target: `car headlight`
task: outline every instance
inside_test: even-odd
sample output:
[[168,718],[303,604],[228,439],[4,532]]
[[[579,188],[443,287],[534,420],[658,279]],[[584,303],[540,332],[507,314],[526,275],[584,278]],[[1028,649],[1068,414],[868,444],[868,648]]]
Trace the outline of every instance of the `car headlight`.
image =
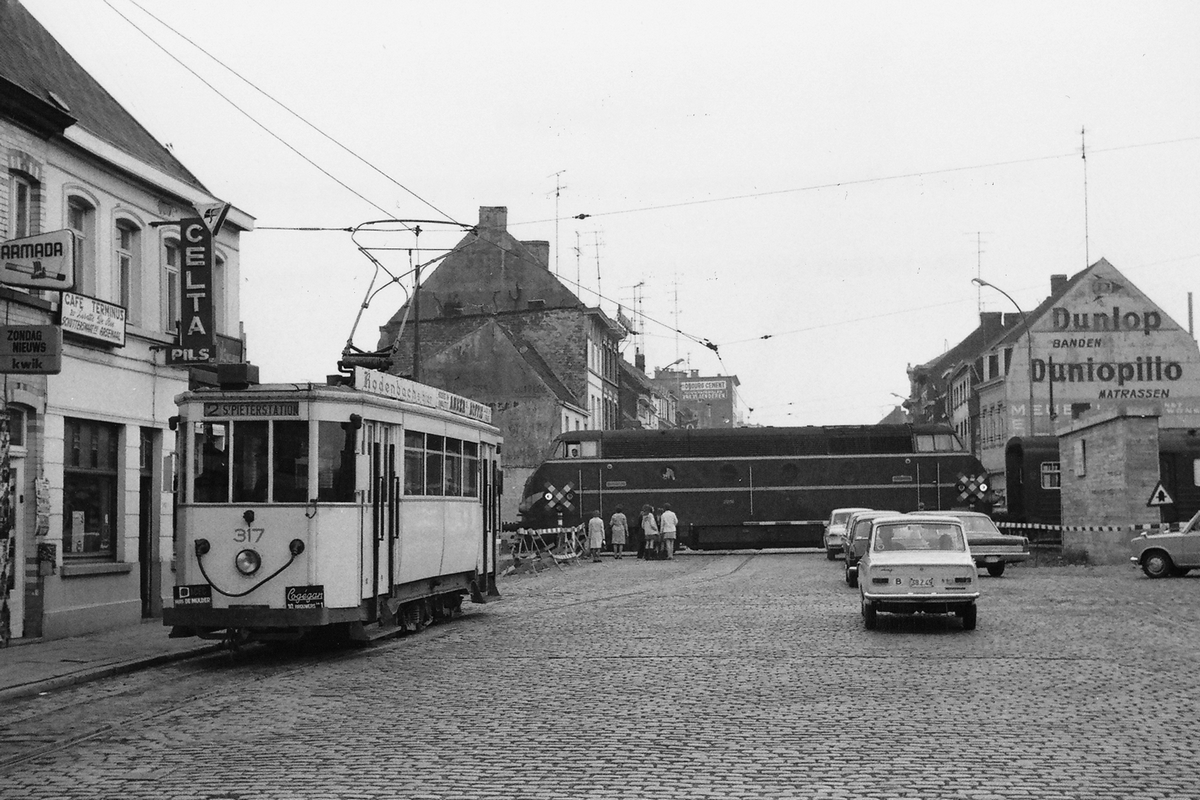
[[235,558],[235,565],[238,571],[243,575],[250,576],[256,573],[261,568],[261,556],[254,550],[250,549],[246,549],[239,552]]

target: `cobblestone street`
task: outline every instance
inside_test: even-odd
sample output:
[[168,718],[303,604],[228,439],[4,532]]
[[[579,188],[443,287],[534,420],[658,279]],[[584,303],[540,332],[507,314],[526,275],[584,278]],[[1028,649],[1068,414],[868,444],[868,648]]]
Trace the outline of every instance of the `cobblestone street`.
[[[863,630],[856,591],[844,585],[841,563],[807,554],[683,555],[672,562],[612,561],[501,579],[502,600],[406,639],[317,659],[237,662],[248,654],[193,663],[188,673],[159,668],[127,678],[0,706],[4,718],[2,796],[28,798],[643,798],[1192,798],[1199,797],[1200,577],[1151,581],[1130,567],[1014,567],[1000,580],[983,576],[978,631],[964,633],[955,617],[883,617],[878,631]],[[72,741],[25,758],[17,744],[67,716],[77,721]],[[104,721],[86,722],[97,708],[109,709]]]

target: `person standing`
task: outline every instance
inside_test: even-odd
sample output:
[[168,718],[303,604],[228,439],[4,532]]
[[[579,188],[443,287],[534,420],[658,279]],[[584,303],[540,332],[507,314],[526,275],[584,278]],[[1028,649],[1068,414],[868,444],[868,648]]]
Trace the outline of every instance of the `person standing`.
[[595,510],[588,524],[588,548],[592,557],[592,561],[597,563],[601,561],[600,554],[604,546],[605,531],[605,527],[599,510]]
[[653,507],[648,504],[643,506],[641,514],[641,527],[644,538],[644,559],[649,560],[653,559],[658,550],[659,544],[659,530]]
[[628,522],[621,507],[617,507],[616,511],[612,516],[610,520],[611,540],[616,559],[621,559],[628,532]]
[[673,512],[669,503],[665,503],[664,508],[660,520],[660,527],[664,545],[665,552],[665,556],[668,560],[673,559],[673,554],[676,541],[678,522],[677,515]]

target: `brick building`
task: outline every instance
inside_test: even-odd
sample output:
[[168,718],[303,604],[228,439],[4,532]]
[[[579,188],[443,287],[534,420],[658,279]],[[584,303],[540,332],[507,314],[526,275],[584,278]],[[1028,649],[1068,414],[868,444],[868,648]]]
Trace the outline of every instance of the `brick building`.
[[[617,428],[619,420],[619,342],[626,336],[626,327],[597,307],[587,307],[549,271],[549,244],[544,241],[519,241],[508,232],[506,207],[480,207],[479,223],[421,283],[418,300],[410,300],[380,329],[379,350],[391,350],[391,371],[492,406],[494,422],[504,435],[503,459],[506,482],[503,519],[514,522],[524,480],[543,459],[554,436],[569,430]],[[419,338],[418,354],[414,360],[414,343]]]
[[677,399],[680,426],[698,428],[729,428],[740,427],[745,424],[745,408],[737,389],[740,383],[736,376],[701,376],[698,370],[681,371],[667,368],[655,370],[653,382],[662,391],[674,395]]
[[[174,395],[189,388],[189,369],[165,364],[164,351],[175,342],[182,301],[180,226],[160,223],[196,216],[195,207],[216,202],[204,185],[100,86],[18,2],[0,1],[0,242],[64,230],[73,246],[74,287],[67,292],[0,286],[0,303],[6,324],[54,326],[63,330],[61,372],[3,375],[4,398],[11,435],[9,530],[0,532],[6,546],[8,633],[17,637],[62,637],[158,616],[172,583],[172,473],[176,436],[169,428]],[[239,319],[239,236],[253,226],[251,217],[234,209],[215,242],[214,308],[218,350],[229,360],[242,360],[244,348]]]

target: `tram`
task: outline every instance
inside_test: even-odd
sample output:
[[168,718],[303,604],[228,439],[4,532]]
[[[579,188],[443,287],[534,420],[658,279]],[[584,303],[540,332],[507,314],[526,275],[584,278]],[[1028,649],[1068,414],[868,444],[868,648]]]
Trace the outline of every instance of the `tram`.
[[681,520],[681,539],[693,549],[820,547],[822,527],[834,508],[857,506],[903,511],[960,508],[990,511],[989,492],[982,464],[965,450],[951,427],[943,425],[902,424],[896,425],[710,429],[579,431],[561,434],[554,441],[550,455],[527,480],[519,509],[527,529],[578,524],[597,509],[606,520],[620,505],[635,526],[641,506],[670,504]]
[[[1014,437],[1007,442],[1005,449],[1005,479],[1007,490],[1007,512],[996,518],[1007,522],[1049,526],[1061,525],[1061,469],[1058,438],[1048,436]],[[1158,434],[1159,462],[1159,476],[1162,486],[1173,502],[1159,508],[1163,523],[1186,522],[1200,507],[1200,438],[1193,429],[1160,429]]]
[[356,366],[352,378],[332,378],[328,384],[278,384],[196,389],[177,396],[177,448],[176,537],[174,603],[162,616],[172,636],[241,641],[296,639],[314,631],[361,639],[367,623],[394,623],[414,629],[458,610],[465,595],[479,603],[494,595],[501,484],[501,438],[487,407],[445,391]]

